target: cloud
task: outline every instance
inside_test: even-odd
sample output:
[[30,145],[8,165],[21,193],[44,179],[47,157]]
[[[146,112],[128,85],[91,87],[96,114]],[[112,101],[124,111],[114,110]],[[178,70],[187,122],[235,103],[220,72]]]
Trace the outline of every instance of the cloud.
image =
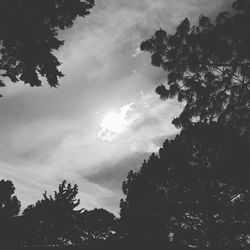
[[113,209],[119,207],[119,203],[121,198],[123,198],[122,187],[122,182],[126,179],[127,175],[130,170],[137,170],[141,167],[143,160],[148,158],[149,154],[147,153],[133,153],[126,156],[117,161],[111,161],[101,162],[99,167],[97,167],[97,171],[89,175],[85,176],[84,172],[82,173],[84,177],[83,178],[102,187],[111,191],[112,195],[107,196],[102,200],[103,206],[112,211],[117,213],[117,209]]
[[149,157],[149,153],[140,153],[136,152],[128,155],[122,158],[117,161],[111,161],[101,162],[97,168],[96,167],[97,171],[85,177],[88,180],[99,185],[109,189],[115,192],[117,192],[121,193],[122,182],[126,179],[127,175],[130,170],[138,170],[141,166],[143,159],[147,159]]
[[[183,104],[178,103],[174,100],[169,100],[166,102],[162,102],[153,90],[145,94],[141,93],[134,102],[125,105],[121,107],[119,112],[115,114],[120,120],[112,119],[103,128],[103,120],[100,126],[99,138],[111,142],[119,139],[121,144],[129,144],[132,151],[149,152],[157,150],[159,146],[155,146],[152,141],[157,137],[162,137],[177,133],[178,131],[171,123],[172,119],[180,113],[183,107]],[[109,118],[109,114],[104,116],[104,121]],[[122,110],[126,110],[126,112],[122,112]]]
[[137,47],[132,55],[132,57],[136,57],[142,52],[139,46],[138,49]]
[[98,137],[103,140],[112,141],[114,140],[127,130],[127,129],[133,122],[136,118],[137,117],[130,117],[129,114],[133,109],[131,106],[134,104],[132,103],[122,106],[118,113],[112,112],[111,112],[106,115],[105,116],[101,122],[100,126],[101,128],[100,132],[98,133]]

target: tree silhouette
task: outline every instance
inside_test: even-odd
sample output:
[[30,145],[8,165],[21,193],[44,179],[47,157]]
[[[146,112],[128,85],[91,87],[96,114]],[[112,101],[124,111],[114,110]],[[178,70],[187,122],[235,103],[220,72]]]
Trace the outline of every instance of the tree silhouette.
[[78,223],[79,223],[81,228],[82,228],[83,233],[82,233],[84,240],[89,241],[91,241],[106,240],[112,236],[113,236],[117,229],[117,220],[115,216],[111,213],[104,209],[92,209],[94,210],[85,211],[79,216]]
[[43,195],[43,199],[37,201],[35,205],[31,205],[26,208],[23,213],[25,223],[26,231],[26,238],[24,244],[29,245],[47,245],[68,244],[72,244],[80,242],[81,240],[76,220],[82,210],[74,210],[80,204],[80,200],[75,198],[78,192],[78,188],[77,185],[71,186],[73,185],[69,184],[64,180],[59,186],[58,191],[55,191],[53,196],[49,195],[49,197],[46,192]]
[[20,203],[16,196],[14,195],[15,189],[15,188],[12,182],[8,180],[1,180],[0,183],[0,216],[1,220],[6,218],[7,219],[11,218],[17,215],[18,215],[20,208]]
[[175,34],[169,34],[165,31],[161,29],[155,32],[154,36],[147,40],[141,43],[141,50],[151,52],[152,65],[163,68],[168,74],[168,78],[167,85],[160,85],[156,88],[156,92],[160,95],[161,99],[165,100],[171,98],[177,97],[180,102],[184,101],[186,104],[184,109],[180,116],[173,120],[173,124],[179,127],[186,127],[198,121],[203,121],[207,122],[219,118],[221,122],[245,123],[249,123],[250,91],[249,85],[250,75],[250,30],[247,25],[250,21],[250,2],[247,0],[237,0],[233,3],[234,15],[227,12],[220,12],[213,24],[208,17],[201,15],[197,25],[191,26],[187,18],[178,26]]
[[212,123],[208,126],[199,124],[189,129],[185,129],[172,141],[166,140],[158,155],[152,154],[148,161],[145,161],[138,172],[130,172],[126,180],[123,184],[123,191],[126,197],[120,204],[121,208],[121,224],[123,234],[129,238],[139,239],[143,242],[151,240],[157,246],[163,239],[177,248],[184,247],[194,247],[198,249],[249,249],[250,211],[250,201],[249,168],[250,164],[249,153],[250,148],[248,142],[233,129]]
[[2,0],[0,4],[0,40],[1,44],[0,51],[1,56],[0,61],[0,75],[3,77],[0,81],[0,87],[5,85],[3,78],[9,78],[13,82],[21,81],[32,86],[41,86],[41,81],[38,76],[44,76],[52,88],[58,86],[58,78],[62,77],[63,73],[57,68],[61,64],[53,52],[63,45],[64,41],[58,39],[58,31],[72,26],[75,19],[79,16],[84,17],[90,13],[89,11],[94,5],[94,0],[16,0]]
[[20,202],[14,194],[15,190],[15,188],[12,182],[8,180],[1,180],[0,183],[0,236],[0,245],[4,245],[13,243],[15,237],[14,232],[15,232],[14,223],[13,221],[18,214],[20,209]]

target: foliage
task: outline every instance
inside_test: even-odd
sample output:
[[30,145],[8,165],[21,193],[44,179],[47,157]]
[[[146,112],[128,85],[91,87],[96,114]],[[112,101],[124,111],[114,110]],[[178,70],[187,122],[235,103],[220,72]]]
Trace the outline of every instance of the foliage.
[[80,227],[82,228],[83,232],[83,238],[88,241],[99,240],[105,240],[113,236],[116,231],[117,225],[117,220],[115,216],[111,213],[106,210],[102,209],[92,209],[94,210],[85,211],[80,215],[79,220]]
[[201,15],[197,25],[192,26],[187,18],[179,24],[174,34],[169,34],[165,31],[161,29],[155,32],[154,36],[147,40],[141,43],[141,50],[150,52],[153,65],[164,69],[168,74],[167,86],[162,84],[155,89],[163,100],[176,97],[181,102],[185,102],[185,108],[178,118],[173,120],[173,124],[179,127],[186,127],[198,121],[208,122],[219,118],[223,122],[249,122],[250,92],[249,82],[250,80],[250,30],[247,25],[250,21],[250,0],[236,0],[233,5],[234,13],[220,12],[214,24],[208,17]]
[[80,200],[75,198],[78,192],[78,188],[77,185],[71,186],[73,185],[69,184],[64,180],[59,186],[58,191],[55,191],[53,198],[50,194],[49,197],[46,192],[43,195],[43,199],[37,201],[35,205],[31,205],[26,208],[23,213],[25,225],[26,229],[27,227],[25,244],[29,245],[32,244],[52,245],[59,244],[67,244],[76,243],[80,241],[79,230],[76,225],[77,225],[76,221],[77,217],[81,212],[81,210],[74,210],[80,204]]
[[15,188],[12,182],[8,180],[1,180],[0,183],[0,216],[1,220],[4,219],[8,219],[18,215],[20,208],[20,203],[16,196],[14,195],[15,189]]
[[3,245],[12,241],[13,241],[13,233],[15,230],[13,221],[14,221],[19,212],[20,208],[20,202],[14,194],[15,190],[15,188],[12,182],[8,180],[1,180],[0,183],[0,218],[1,222],[0,227],[0,244]]
[[[30,86],[41,86],[41,81],[38,75],[46,77],[48,84],[52,87],[58,86],[58,78],[62,77],[63,73],[58,68],[60,63],[53,52],[63,45],[64,41],[58,39],[58,31],[63,30],[72,26],[75,19],[79,16],[84,17],[90,13],[89,11],[94,5],[94,0],[31,0],[2,0],[0,4],[0,44],[1,42],[0,52],[1,56],[0,61],[0,75],[4,78],[8,77],[13,82],[22,81],[26,84],[30,84]],[[0,87],[5,85],[1,79]]]
[[[45,192],[42,199],[37,201],[34,205],[29,205],[23,212],[24,215],[12,218],[16,213],[11,210],[12,206],[8,205],[8,209],[4,210],[6,204],[11,203],[7,200],[16,200],[15,196],[11,197],[14,191],[14,185],[9,181],[0,181],[0,197],[2,197],[2,211],[0,211],[1,219],[1,228],[0,246],[26,246],[70,245],[83,244],[87,246],[90,244],[94,246],[114,236],[117,228],[117,218],[111,213],[103,209],[96,209],[90,210],[76,209],[80,203],[80,200],[76,198],[78,191],[78,186],[69,184],[64,180],[59,186],[58,191],[54,191],[54,195],[49,195]],[[11,219],[6,220],[7,212],[10,214]],[[20,205],[18,202],[19,206],[17,212],[19,211]]]
[[250,201],[249,168],[250,164],[249,153],[250,148],[248,142],[233,129],[212,123],[208,126],[199,124],[189,129],[185,129],[172,141],[166,140],[158,155],[152,154],[148,161],[145,161],[138,172],[131,171],[123,185],[123,191],[126,197],[120,204],[121,208],[121,222],[124,235],[144,241],[150,239],[157,244],[161,239],[166,240],[177,248],[181,247],[194,247],[198,249],[244,249],[249,248],[250,210]]

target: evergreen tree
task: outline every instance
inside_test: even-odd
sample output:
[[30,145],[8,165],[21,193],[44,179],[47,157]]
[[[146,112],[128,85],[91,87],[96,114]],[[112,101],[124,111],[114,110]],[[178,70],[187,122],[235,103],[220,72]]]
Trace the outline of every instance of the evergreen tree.
[[208,17],[201,15],[197,25],[192,26],[187,18],[178,26],[174,34],[169,34],[165,31],[161,29],[155,32],[154,36],[147,40],[141,43],[141,50],[151,52],[152,65],[163,68],[167,72],[168,76],[167,84],[157,86],[156,91],[164,101],[170,98],[177,97],[178,101],[187,103],[181,115],[172,121],[177,127],[186,127],[198,121],[209,122],[218,119],[224,123],[231,122],[238,126],[242,126],[242,124],[249,124],[250,118],[250,52],[250,30],[247,25],[250,21],[250,0],[236,0],[233,4],[233,14],[226,12],[219,13],[214,24]]

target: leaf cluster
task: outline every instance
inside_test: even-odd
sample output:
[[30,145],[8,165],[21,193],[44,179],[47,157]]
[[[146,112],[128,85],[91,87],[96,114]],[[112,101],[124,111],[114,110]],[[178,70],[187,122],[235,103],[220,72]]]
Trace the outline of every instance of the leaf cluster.
[[[59,30],[63,30],[72,26],[77,16],[84,17],[90,13],[89,11],[94,5],[94,0],[31,0],[2,0],[0,4],[0,72],[2,79],[8,78],[13,82],[21,81],[32,86],[41,86],[41,81],[40,76],[45,77],[52,88],[58,86],[58,79],[64,75],[58,68],[61,64],[53,53],[63,45],[64,41],[58,39],[58,34]],[[0,86],[1,87],[6,85],[1,79]]]
[[150,52],[153,65],[164,69],[168,75],[168,80],[166,85],[161,85],[156,88],[156,92],[160,95],[161,99],[165,100],[176,97],[181,102],[185,102],[185,107],[182,113],[172,122],[178,127],[186,127],[198,121],[207,122],[220,118],[223,123],[237,119],[246,119],[243,114],[249,113],[250,101],[250,91],[249,87],[250,73],[250,32],[247,25],[250,21],[250,2],[247,0],[238,0],[233,3],[234,15],[227,12],[220,12],[214,23],[207,17],[201,14],[197,25],[192,26],[187,18],[179,24],[174,34],[169,34],[165,31],[161,29],[155,32],[154,36],[147,40],[141,43],[141,50]]
[[83,236],[84,240],[88,241],[105,240],[113,236],[117,229],[117,226],[118,222],[115,216],[111,213],[106,210],[101,208],[102,209],[85,210],[80,216],[78,220],[78,222],[83,232],[82,236]]

